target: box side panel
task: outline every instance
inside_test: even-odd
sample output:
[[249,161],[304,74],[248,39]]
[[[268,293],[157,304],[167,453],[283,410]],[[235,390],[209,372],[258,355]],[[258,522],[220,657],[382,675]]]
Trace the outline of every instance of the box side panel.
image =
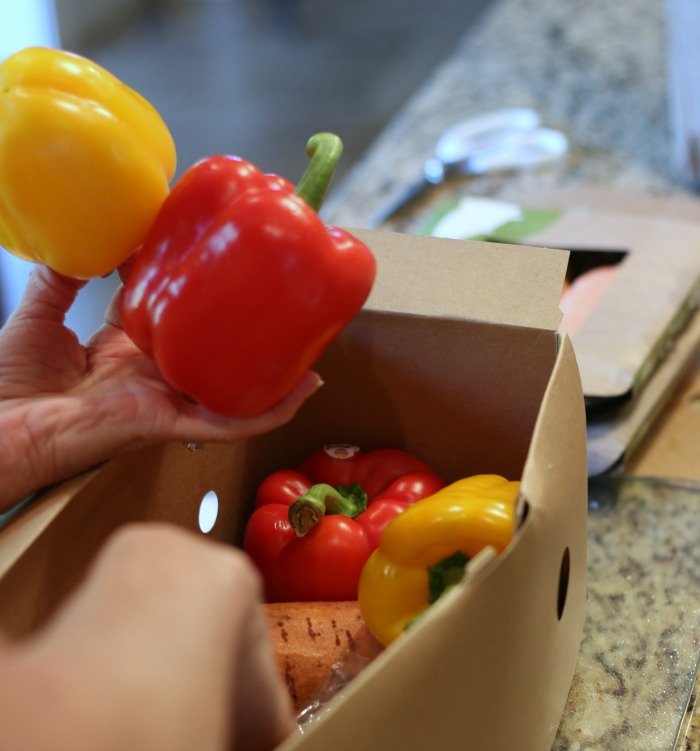
[[[562,336],[560,354],[537,421],[523,477],[522,492],[530,507],[534,546],[530,552],[531,560],[540,563],[543,579],[529,578],[526,596],[535,601],[544,594],[538,590],[544,581],[548,597],[556,591],[557,609],[563,613],[559,623],[544,622],[545,631],[531,631],[529,638],[540,643],[539,665],[550,686],[539,700],[551,702],[553,717],[561,718],[574,673],[583,631],[587,594],[587,550],[588,480],[586,444],[586,416],[580,376],[572,344],[568,336]],[[536,712],[538,698],[535,693],[527,706],[533,711],[525,716],[531,722]],[[527,650],[530,642],[523,639],[522,644]],[[550,741],[554,740],[555,726]]]
[[[213,490],[218,498],[218,516],[208,536],[221,540],[231,540],[240,535],[240,528],[248,511],[247,499],[252,495],[251,483],[261,454],[249,451],[245,442],[234,446],[206,445],[195,451],[188,450],[181,442],[124,455],[103,466],[93,479],[67,500],[61,497],[62,488],[58,488],[37,503],[59,507],[58,512],[49,525],[39,524],[32,544],[14,545],[12,540],[24,536],[39,508],[30,507],[22,518],[1,533],[0,544],[7,555],[14,551],[14,560],[4,560],[8,570],[0,580],[0,624],[10,634],[19,635],[27,633],[42,623],[80,580],[94,555],[110,534],[119,527],[130,522],[157,520],[173,523],[199,532],[199,510],[204,495]],[[274,447],[269,441],[266,445],[266,457],[274,456]],[[73,482],[65,486],[65,492],[71,492]]]
[[482,751],[550,751],[573,674],[572,645],[578,647],[577,617],[565,609],[561,622],[557,618],[558,559],[539,555],[539,533],[528,522],[510,556],[503,556],[483,580],[458,588],[413,630],[381,655],[345,690],[341,700],[303,735],[283,745],[280,751],[365,750],[413,751],[466,749]]

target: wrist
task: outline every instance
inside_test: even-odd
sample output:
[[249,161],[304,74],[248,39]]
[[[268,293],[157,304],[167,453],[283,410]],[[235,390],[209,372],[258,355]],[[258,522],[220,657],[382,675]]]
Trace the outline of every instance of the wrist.
[[0,403],[0,479],[0,511],[9,510],[33,492],[69,478],[113,456],[129,444],[128,431],[122,426],[111,426],[98,398],[92,404],[77,396],[53,395],[27,400],[10,400]]
[[41,487],[42,481],[37,475],[32,466],[29,436],[26,427],[26,405],[22,402],[8,400],[0,404],[0,479],[0,511],[7,511],[24,499],[29,494]]

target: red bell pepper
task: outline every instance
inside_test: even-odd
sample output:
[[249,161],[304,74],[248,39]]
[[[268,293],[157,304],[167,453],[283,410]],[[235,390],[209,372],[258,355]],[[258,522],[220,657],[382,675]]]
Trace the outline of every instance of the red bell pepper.
[[444,486],[444,481],[423,462],[406,452],[393,449],[381,449],[365,453],[353,446],[328,446],[310,455],[297,470],[280,470],[266,477],[258,488],[254,510],[245,529],[244,548],[262,573],[267,601],[356,600],[359,576],[368,557],[377,546],[384,528],[389,521],[415,501],[432,494]]
[[163,204],[143,245],[128,269],[121,312],[124,328],[139,348],[154,358],[164,378],[175,388],[211,410],[230,416],[246,416],[261,413],[288,394],[329,344],[358,312],[370,292],[375,276],[375,260],[369,249],[346,231],[324,224],[317,212],[343,147],[338,137],[325,132],[311,138],[306,148],[311,160],[297,189],[280,176],[264,174],[248,161],[233,156],[215,156],[201,160],[184,173]]

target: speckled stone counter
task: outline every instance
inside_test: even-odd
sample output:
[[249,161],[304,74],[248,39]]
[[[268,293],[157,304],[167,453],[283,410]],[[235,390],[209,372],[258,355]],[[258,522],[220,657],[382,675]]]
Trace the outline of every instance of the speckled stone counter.
[[[645,193],[669,195],[685,193],[670,169],[665,50],[665,7],[662,0],[587,0],[496,0],[442,64],[438,67],[331,194],[322,212],[326,220],[349,227],[377,227],[376,213],[418,177],[442,129],[464,117],[500,107],[533,107],[541,113],[545,124],[564,130],[571,139],[571,152],[564,161],[515,175],[454,179],[384,227],[410,232],[418,228],[426,214],[448,194],[500,196],[556,190],[573,186],[611,186]],[[700,591],[698,547],[700,536],[700,489],[692,485],[615,481],[593,501],[589,530],[589,607],[578,669],[555,746],[556,751],[700,751],[698,712],[687,706],[700,650]]]
[[[378,207],[420,174],[424,160],[432,154],[434,142],[445,127],[466,116],[501,107],[533,107],[541,113],[546,124],[563,129],[570,137],[573,147],[572,157],[556,168],[529,172],[508,180],[509,187],[536,190],[585,182],[656,192],[674,190],[669,164],[664,27],[664,6],[662,0],[627,0],[623,3],[612,3],[607,0],[497,0],[448,58],[439,66],[332,194],[324,208],[327,219],[349,226],[371,226]],[[470,191],[496,192],[500,184],[475,185],[471,180]]]
[[579,751],[585,749],[628,751],[660,751],[698,748],[697,727],[690,734],[688,724],[694,720],[688,706],[700,652],[700,547],[697,543],[700,530],[700,484],[631,478],[611,478],[591,485],[588,533],[588,606],[579,661],[554,751]]

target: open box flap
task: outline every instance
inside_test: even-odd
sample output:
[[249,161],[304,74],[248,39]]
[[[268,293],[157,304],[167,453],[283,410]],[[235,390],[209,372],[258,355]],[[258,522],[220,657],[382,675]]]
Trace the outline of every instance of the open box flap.
[[405,235],[383,231],[351,229],[353,233],[371,248],[378,260],[378,275],[372,292],[366,304],[366,309],[427,316],[475,320],[553,330],[558,328],[562,316],[558,307],[569,255],[557,250],[492,243],[413,236],[408,243]]

